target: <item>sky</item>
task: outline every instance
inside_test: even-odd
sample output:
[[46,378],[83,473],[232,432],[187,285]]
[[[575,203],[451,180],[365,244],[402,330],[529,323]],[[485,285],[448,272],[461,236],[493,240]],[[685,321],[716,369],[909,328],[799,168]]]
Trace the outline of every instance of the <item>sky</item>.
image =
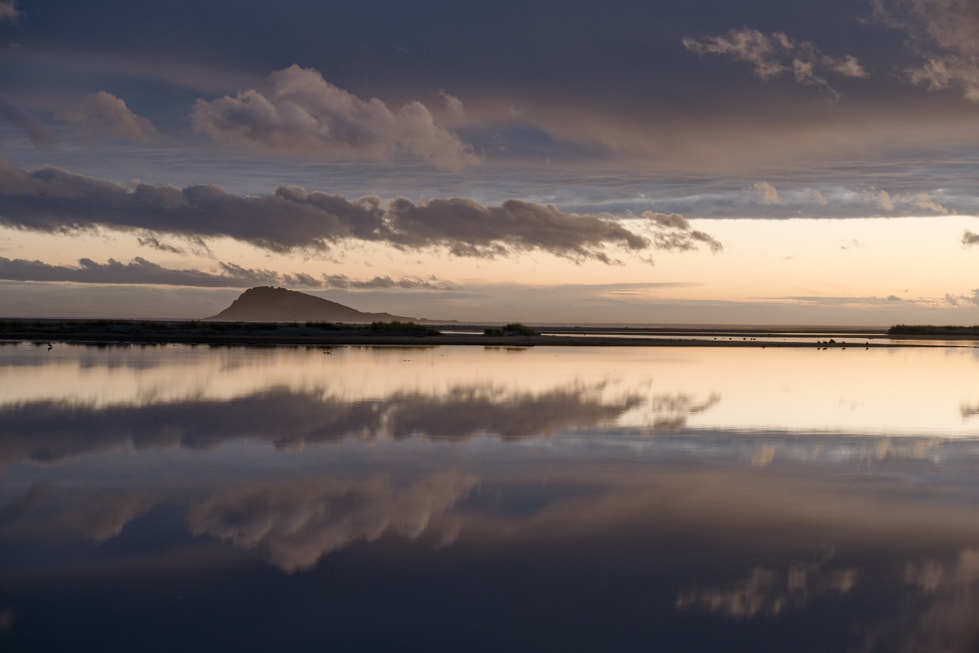
[[979,324],[979,5],[975,0],[761,0],[455,2],[201,0],[190,5],[159,0],[105,0],[96,6],[67,0],[0,0],[0,317],[200,318],[219,312],[246,288],[266,284],[306,292],[367,311],[468,322],[833,325],[885,326],[901,323]]

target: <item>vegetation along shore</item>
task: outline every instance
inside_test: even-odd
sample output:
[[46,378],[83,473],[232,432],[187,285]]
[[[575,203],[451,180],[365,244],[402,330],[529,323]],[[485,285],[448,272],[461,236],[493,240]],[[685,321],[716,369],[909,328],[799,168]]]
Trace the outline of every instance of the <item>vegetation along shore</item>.
[[822,332],[741,328],[723,329],[700,328],[576,327],[533,328],[519,323],[496,326],[431,325],[397,321],[351,324],[328,322],[240,322],[101,319],[0,319],[0,340],[11,341],[94,343],[257,345],[384,345],[583,346],[811,347],[822,348],[915,346],[914,342],[895,343],[891,338],[918,341],[979,338],[979,327],[893,327],[889,330],[848,332],[838,330]]

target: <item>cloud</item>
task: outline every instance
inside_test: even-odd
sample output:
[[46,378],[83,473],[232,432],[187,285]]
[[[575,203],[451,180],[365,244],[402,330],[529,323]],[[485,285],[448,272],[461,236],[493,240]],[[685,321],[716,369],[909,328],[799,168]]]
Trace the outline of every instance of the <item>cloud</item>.
[[388,531],[410,539],[417,539],[439,518],[469,493],[476,483],[475,478],[455,470],[430,475],[404,487],[398,487],[386,476],[354,480],[327,479],[254,486],[221,493],[191,506],[188,521],[195,536],[207,535],[231,542],[236,548],[261,550],[271,565],[289,573],[312,568],[321,557],[360,540],[372,542]]
[[970,405],[963,403],[960,406],[960,413],[963,419],[970,419],[974,417],[979,416],[979,405]]
[[41,124],[39,120],[27,113],[5,102],[0,99],[0,118],[26,133],[35,147],[41,149],[49,150],[54,147],[56,140],[54,134]]
[[877,196],[877,206],[886,211],[894,211],[894,204],[889,194],[884,190],[880,190]]
[[[0,421],[0,467],[23,460],[54,461],[125,447],[138,450],[164,447],[213,448],[235,438],[250,438],[269,442],[280,449],[299,449],[309,444],[334,443],[353,436],[363,439],[422,437],[433,440],[464,441],[487,434],[507,440],[547,437],[563,430],[587,428],[612,422],[625,413],[644,404],[636,394],[609,400],[602,397],[602,386],[557,388],[538,393],[506,391],[488,384],[453,385],[437,396],[413,392],[396,392],[378,399],[350,403],[341,398],[277,389],[222,401],[194,400],[138,406],[114,406],[101,409],[64,402],[35,402],[3,407],[5,420]],[[697,404],[669,413],[684,418],[697,410]],[[654,412],[657,417],[668,414],[661,408]],[[712,396],[701,410],[714,404]]]
[[144,514],[152,507],[153,503],[144,491],[135,491],[124,495],[95,494],[88,492],[81,492],[80,496],[73,501],[77,504],[55,515],[47,526],[57,533],[64,533],[76,535],[101,543],[119,535],[125,526],[134,519]]
[[686,427],[689,417],[705,412],[721,401],[720,393],[712,393],[705,401],[697,401],[690,395],[682,393],[672,395],[666,394],[653,396],[650,406],[650,410],[652,417],[651,431],[656,432],[681,430]]
[[161,251],[174,254],[181,254],[185,253],[185,250],[172,244],[166,243],[154,236],[149,234],[137,237],[137,241],[140,246],[149,247]]
[[637,396],[629,396],[616,401],[605,402],[598,396],[595,389],[555,389],[535,395],[529,394],[505,395],[490,387],[451,387],[444,397],[407,396],[393,398],[386,418],[389,434],[396,439],[420,435],[435,440],[464,440],[488,433],[495,434],[506,440],[517,440],[532,437],[550,436],[564,429],[581,428],[603,424],[611,421],[642,403]]
[[229,263],[219,263],[223,271],[219,274],[187,269],[182,270],[168,269],[137,256],[130,263],[122,263],[110,258],[107,263],[101,264],[87,258],[80,259],[77,267],[49,265],[37,260],[11,259],[0,257],[0,279],[22,281],[65,282],[103,284],[147,284],[210,287],[246,287],[275,284],[297,287],[323,287],[323,282],[301,273],[292,275],[263,270],[248,269]]
[[979,245],[979,234],[976,234],[967,229],[965,229],[961,239],[961,244],[965,247],[970,247],[974,245]]
[[698,249],[699,244],[704,244],[715,254],[723,251],[723,244],[704,232],[692,229],[688,221],[681,215],[674,213],[669,214],[647,211],[641,214],[645,234],[649,234],[655,248],[668,251],[690,251]]
[[54,491],[52,485],[46,481],[32,483],[25,493],[23,498],[14,501],[0,510],[0,526],[5,528],[25,515],[35,512],[39,507],[50,499]]
[[918,65],[905,68],[904,76],[912,84],[935,90],[957,87],[968,101],[979,102],[979,43],[975,37],[979,27],[979,8],[973,0],[873,0],[875,15],[884,24],[910,35],[917,56],[922,61]]
[[974,618],[979,608],[975,590],[979,579],[979,550],[968,548],[959,552],[958,560],[953,564],[947,566],[935,560],[925,560],[918,564],[907,564],[904,571],[904,582],[914,588],[931,602],[914,620],[904,620],[911,623],[910,632],[902,633],[901,639],[906,651],[973,651],[979,638],[979,629]]
[[979,306],[979,288],[972,290],[972,295],[953,295],[946,293],[944,300],[946,304],[955,307],[959,307],[963,305],[970,305]]
[[[388,164],[398,153],[407,153],[441,169],[456,171],[478,163],[480,159],[462,139],[436,124],[431,112],[419,101],[410,102],[395,112],[377,98],[365,101],[325,81],[319,71],[293,66],[269,75],[267,93],[252,89],[240,91],[233,97],[226,96],[210,102],[201,99],[196,102],[191,117],[195,130],[208,135],[222,144],[271,152],[297,154],[330,160],[341,159],[359,159]],[[461,102],[445,94],[450,112],[462,110]]]
[[944,206],[933,199],[931,197],[928,193],[923,192],[919,192],[912,197],[909,201],[910,205],[916,208],[942,214],[948,214],[949,210]]
[[184,236],[182,239],[188,243],[187,247],[179,246],[169,242],[165,242],[152,233],[147,232],[142,234],[137,235],[137,241],[140,246],[147,247],[160,251],[173,254],[184,254],[189,251],[199,256],[213,257],[213,253],[201,237],[197,236]]
[[892,303],[896,300],[910,304],[918,304],[919,300],[905,300],[893,295],[885,297],[869,296],[844,296],[840,297],[824,296],[802,296],[780,297],[770,297],[766,299],[773,299],[815,305],[838,306],[854,305],[861,306],[877,306],[886,305]]
[[465,107],[460,99],[450,94],[443,89],[439,91],[436,95],[443,100],[445,106],[445,110],[450,123],[457,124],[464,123],[467,117]]
[[95,135],[128,140],[141,144],[146,144],[161,140],[161,136],[148,119],[132,112],[123,100],[107,92],[101,91],[89,95],[72,107],[63,108],[56,115],[59,119],[82,126]]
[[821,87],[831,98],[836,99],[840,94],[829,83],[823,74],[830,73],[849,78],[866,78],[870,76],[854,56],[833,57],[823,54],[812,42],[794,41],[782,32],[774,32],[767,35],[757,30],[744,28],[739,30],[732,30],[725,36],[715,36],[698,39],[687,37],[681,40],[685,48],[701,56],[709,54],[727,56],[752,64],[755,73],[761,80],[769,80],[791,71],[797,83],[803,86]]
[[444,249],[457,256],[489,258],[530,251],[541,251],[578,261],[596,260],[611,264],[610,247],[638,255],[650,249],[695,249],[701,243],[718,252],[721,244],[703,232],[693,230],[681,216],[646,213],[639,227],[665,236],[660,241],[633,232],[612,216],[566,214],[555,207],[513,199],[488,207],[466,198],[431,199],[417,204],[403,197],[384,202],[374,195],[355,200],[295,186],[279,186],[271,195],[235,196],[215,186],[155,186],[142,183],[126,186],[48,166],[29,172],[11,166],[0,158],[0,225],[48,233],[105,227],[114,229],[147,231],[202,238],[225,236],[280,253],[298,248],[324,249],[348,241],[380,242],[401,249]]
[[688,609],[696,607],[738,619],[746,619],[761,615],[776,616],[788,609],[801,609],[813,597],[829,593],[846,594],[856,585],[859,574],[856,568],[845,568],[825,571],[826,559],[810,563],[796,562],[783,571],[762,565],[751,570],[747,578],[728,589],[694,589],[681,592],[676,601],[677,609]]
[[[922,191],[893,194],[883,190],[873,189],[859,192],[864,202],[886,212],[891,217],[900,214],[916,216],[923,211],[944,215],[954,214],[956,212],[948,208],[942,203],[934,198],[932,193]],[[939,189],[935,194],[940,195],[943,203],[949,201],[943,190]]]
[[0,523],[7,532],[29,533],[40,536],[47,540],[56,537],[79,537],[101,543],[119,535],[128,523],[147,512],[154,503],[145,491],[139,490],[121,494],[96,491],[86,488],[75,488],[59,497],[49,482],[33,483],[22,498],[0,511]]
[[787,67],[779,61],[779,49],[790,49],[788,39],[783,33],[774,33],[769,37],[756,30],[743,29],[730,31],[727,36],[704,37],[700,40],[686,37],[681,40],[685,48],[700,55],[709,54],[729,55],[738,60],[749,62],[753,65],[755,74],[764,80],[774,77],[785,71]]
[[0,0],[0,22],[7,20],[16,23],[20,16],[24,15],[24,12],[19,11],[17,8],[17,0]]
[[748,188],[761,194],[762,202],[766,204],[779,204],[781,201],[778,192],[774,186],[768,182],[761,181],[763,182],[757,182]]
[[395,288],[410,290],[457,290],[461,286],[450,282],[442,281],[433,276],[426,278],[411,276],[402,277],[396,280],[386,276],[379,276],[366,280],[354,280],[345,275],[323,275],[324,286],[328,288],[359,290]]

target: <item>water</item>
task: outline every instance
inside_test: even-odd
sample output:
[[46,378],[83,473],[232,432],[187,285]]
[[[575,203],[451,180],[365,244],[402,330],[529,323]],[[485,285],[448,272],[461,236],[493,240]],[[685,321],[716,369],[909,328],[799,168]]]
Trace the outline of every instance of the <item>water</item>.
[[108,347],[9,345],[0,347],[0,650],[328,650],[335,651],[418,650],[913,651],[972,650],[979,638],[979,361],[973,348],[811,349],[587,348],[340,348]]

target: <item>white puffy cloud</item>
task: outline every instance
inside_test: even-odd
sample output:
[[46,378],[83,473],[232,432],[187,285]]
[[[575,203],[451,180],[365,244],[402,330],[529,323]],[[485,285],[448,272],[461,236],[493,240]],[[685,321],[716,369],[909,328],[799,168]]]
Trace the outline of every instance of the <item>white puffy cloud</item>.
[[57,113],[57,117],[68,122],[82,126],[95,135],[118,139],[124,139],[143,144],[150,143],[161,139],[160,135],[149,120],[132,112],[123,100],[107,92],[101,91],[88,95],[76,105],[64,108]]
[[[281,153],[296,154],[329,160],[342,159],[370,160],[382,164],[389,163],[398,153],[406,153],[442,169],[456,171],[479,162],[479,157],[456,135],[436,123],[432,113],[421,102],[411,101],[395,112],[379,99],[363,100],[326,81],[318,71],[294,66],[270,74],[267,92],[249,89],[211,101],[201,99],[196,102],[191,117],[195,129],[226,145]],[[449,111],[458,114],[462,109],[462,102],[445,94]]]

